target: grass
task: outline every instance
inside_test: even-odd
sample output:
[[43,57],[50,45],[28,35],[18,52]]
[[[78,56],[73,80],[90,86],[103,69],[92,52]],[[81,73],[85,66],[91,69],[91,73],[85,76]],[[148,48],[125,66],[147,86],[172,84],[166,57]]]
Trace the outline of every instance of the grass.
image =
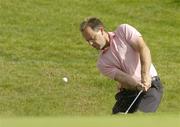
[[[180,109],[180,99],[179,95],[180,87],[180,56],[179,49],[180,35],[179,31],[180,21],[180,14],[179,1],[175,0],[145,0],[124,1],[114,0],[96,0],[92,1],[86,0],[8,0],[0,0],[0,76],[0,116],[5,117],[47,116],[51,117],[60,116],[105,116],[111,114],[111,109],[114,103],[115,86],[115,82],[110,80],[99,74],[96,68],[96,62],[98,55],[97,51],[89,47],[84,41],[79,31],[79,23],[86,17],[91,15],[99,17],[102,19],[108,31],[113,31],[120,23],[128,23],[134,26],[141,32],[145,39],[151,50],[153,61],[163,82],[165,89],[165,93],[161,104],[157,113],[179,113]],[[69,82],[66,84],[61,80],[65,76],[69,78]]]
[[90,127],[97,127],[101,126],[106,127],[125,127],[123,126],[130,127],[142,127],[146,126],[161,127],[165,127],[174,126],[178,127],[180,126],[179,117],[180,119],[179,115],[175,115],[169,114],[169,116],[157,115],[158,114],[154,115],[139,115],[133,116],[135,115],[118,116],[94,117],[55,117],[31,118],[33,117],[17,118],[2,119],[0,120],[1,124],[1,127],[25,127],[23,126],[30,127],[34,126],[41,127],[57,127],[61,126],[68,127],[85,127],[83,126]]

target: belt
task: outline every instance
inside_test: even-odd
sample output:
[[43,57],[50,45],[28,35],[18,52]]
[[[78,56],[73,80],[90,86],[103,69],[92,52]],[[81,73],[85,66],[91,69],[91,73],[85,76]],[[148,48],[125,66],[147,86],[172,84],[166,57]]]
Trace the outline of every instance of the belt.
[[157,81],[161,79],[157,76],[153,76],[151,79],[151,81]]
[[[156,81],[160,81],[160,78],[158,76],[154,76],[152,77],[151,78],[151,82]],[[124,88],[120,88],[120,91],[126,91],[128,90]],[[131,91],[131,90],[130,89],[130,91]]]

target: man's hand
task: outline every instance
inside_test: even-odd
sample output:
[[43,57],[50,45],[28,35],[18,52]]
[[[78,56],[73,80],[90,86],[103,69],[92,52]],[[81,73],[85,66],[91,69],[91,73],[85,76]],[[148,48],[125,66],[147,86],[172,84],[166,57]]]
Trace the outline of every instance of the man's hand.
[[151,87],[147,86],[146,86],[142,83],[138,83],[136,87],[136,89],[140,91],[141,90],[146,91]]

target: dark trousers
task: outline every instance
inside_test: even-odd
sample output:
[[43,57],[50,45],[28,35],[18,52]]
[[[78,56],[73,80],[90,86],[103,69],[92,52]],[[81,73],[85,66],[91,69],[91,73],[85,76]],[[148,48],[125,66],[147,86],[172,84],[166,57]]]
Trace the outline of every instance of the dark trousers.
[[[141,93],[141,94],[131,108],[128,113],[132,113],[137,111],[138,110],[142,111],[143,112],[155,112],[157,109],[160,103],[163,93],[163,87],[160,80],[158,76],[154,76],[151,83],[151,88],[149,88],[147,92],[145,92]],[[115,114],[121,112],[126,112],[126,111],[133,101],[138,94],[138,91],[127,90],[123,89],[125,90],[121,91],[115,95],[116,102],[112,110],[112,114]]]

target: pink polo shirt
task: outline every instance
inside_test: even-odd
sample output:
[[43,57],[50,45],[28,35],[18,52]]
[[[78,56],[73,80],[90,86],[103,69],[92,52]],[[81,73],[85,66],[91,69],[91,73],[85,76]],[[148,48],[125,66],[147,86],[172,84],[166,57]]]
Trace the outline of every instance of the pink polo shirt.
[[[139,36],[141,36],[141,34],[133,27],[127,24],[122,24],[113,32],[109,32],[110,42],[110,46],[106,49],[100,53],[99,58],[97,62],[97,67],[101,73],[110,78],[113,79],[117,71],[120,70],[132,76],[136,81],[140,82],[141,80],[141,66],[139,53],[132,48],[131,43],[135,43]],[[153,65],[154,64],[151,64],[150,71],[151,72],[149,72],[152,77],[155,76],[157,76],[157,73]]]

